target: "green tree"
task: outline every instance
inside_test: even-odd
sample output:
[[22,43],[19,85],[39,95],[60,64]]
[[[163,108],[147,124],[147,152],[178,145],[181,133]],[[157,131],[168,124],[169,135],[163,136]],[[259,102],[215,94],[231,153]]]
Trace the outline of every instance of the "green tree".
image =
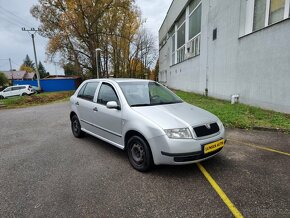
[[8,84],[9,82],[9,81],[3,72],[0,72],[0,86],[4,86]]
[[44,78],[48,76],[49,74],[46,70],[41,61],[40,60],[38,66],[38,70],[40,77],[40,78]]
[[65,75],[68,76],[80,75],[80,71],[79,73],[78,70],[76,66],[72,63],[68,63],[63,66],[64,72]]
[[32,67],[30,68],[35,69],[35,65],[28,55],[29,54],[27,54],[23,62],[23,65],[28,67]]

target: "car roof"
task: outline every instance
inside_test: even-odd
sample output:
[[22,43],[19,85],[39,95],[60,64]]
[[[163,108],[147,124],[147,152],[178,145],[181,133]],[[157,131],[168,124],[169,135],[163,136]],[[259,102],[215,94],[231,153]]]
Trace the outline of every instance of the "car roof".
[[30,86],[26,84],[24,85],[17,84],[17,85],[6,87],[8,88],[13,87],[26,86]]
[[85,81],[91,81],[89,82],[96,81],[100,81],[98,82],[105,81],[113,81],[118,83],[121,82],[147,82],[145,81],[150,82],[155,82],[151,80],[142,79],[128,78],[104,78],[102,79],[90,79]]

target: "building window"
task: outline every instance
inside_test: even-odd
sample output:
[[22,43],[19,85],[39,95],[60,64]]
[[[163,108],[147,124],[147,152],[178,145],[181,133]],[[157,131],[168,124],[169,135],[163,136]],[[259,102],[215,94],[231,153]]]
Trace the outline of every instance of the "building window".
[[191,39],[201,32],[201,5],[200,5],[190,14],[189,19],[189,39]]
[[172,55],[171,64],[174,65],[175,63],[175,52],[176,48],[175,43],[175,34],[173,34],[171,38],[172,40]]
[[285,2],[285,0],[271,0],[270,6],[269,19],[269,25],[280,21],[283,20],[284,16]]
[[184,10],[181,15],[170,30],[168,34],[171,39],[171,65],[182,62],[187,58],[195,56],[200,54],[200,46],[201,24],[201,17],[202,9],[201,0],[191,0],[188,6]]
[[197,7],[201,2],[201,0],[192,0],[189,5],[189,13],[191,14]]
[[177,32],[177,63],[179,63],[183,61],[184,60],[185,52],[185,23],[183,23],[180,27]]
[[259,30],[260,29],[264,27],[265,27],[265,23],[266,7],[266,0],[255,0],[254,9],[253,29],[253,31]]
[[176,50],[177,56],[177,63],[179,63],[183,61],[185,56],[185,27],[186,29],[185,22],[185,13],[184,11],[182,15],[179,19],[177,23],[177,52]]
[[201,18],[202,8],[201,1],[199,0],[192,0],[189,6],[189,33],[188,31],[189,45],[188,47],[189,51],[187,51],[195,56],[200,54],[200,42],[201,22]]
[[177,34],[177,48],[178,48],[182,47],[185,43],[185,23],[178,29]]
[[263,28],[267,26],[278,22],[289,17],[289,11],[290,5],[289,0],[253,0],[254,2],[253,26],[253,31],[255,31]]

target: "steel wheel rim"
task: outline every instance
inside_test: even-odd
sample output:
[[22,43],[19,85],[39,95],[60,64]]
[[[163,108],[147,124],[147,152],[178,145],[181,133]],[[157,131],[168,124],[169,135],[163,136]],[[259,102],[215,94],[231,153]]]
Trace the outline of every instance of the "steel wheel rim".
[[141,164],[144,162],[145,157],[145,153],[144,148],[141,144],[137,143],[134,143],[131,149],[131,155],[134,161],[135,162],[140,165]]
[[73,123],[73,130],[76,134],[79,130],[79,128],[77,120],[74,120]]

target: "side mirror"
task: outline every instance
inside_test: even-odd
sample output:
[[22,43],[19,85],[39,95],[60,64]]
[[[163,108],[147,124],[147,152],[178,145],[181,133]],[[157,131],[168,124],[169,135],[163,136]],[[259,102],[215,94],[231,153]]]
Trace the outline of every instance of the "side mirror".
[[109,109],[115,109],[120,110],[120,106],[118,105],[116,101],[109,101],[108,103],[107,101],[106,107]]

